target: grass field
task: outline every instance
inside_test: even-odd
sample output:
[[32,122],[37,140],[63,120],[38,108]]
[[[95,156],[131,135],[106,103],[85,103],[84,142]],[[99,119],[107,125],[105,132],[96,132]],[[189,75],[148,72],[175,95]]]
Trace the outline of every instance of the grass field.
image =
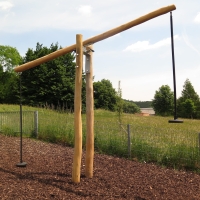
[[[121,124],[119,124],[118,115],[117,113],[101,110],[95,110],[95,125],[94,129],[95,139],[95,150],[102,153],[126,157],[144,162],[155,162],[165,166],[168,166],[176,168],[186,168],[198,170],[200,162],[199,142],[200,125],[200,121],[196,120],[184,119],[184,123],[180,124],[172,124],[168,123],[168,119],[173,119],[173,117],[169,117],[147,116],[147,117],[129,114],[123,114],[121,118]],[[70,146],[74,147],[74,118],[73,114],[69,114],[48,109],[35,108],[23,106],[23,110],[30,111],[38,110],[39,114],[39,128],[38,139],[46,141],[64,144]],[[19,111],[19,106],[11,105],[0,105],[0,112]],[[16,135],[10,131],[9,127],[12,127],[17,119],[15,115],[15,120],[10,120],[6,126],[8,129],[1,131],[5,134]],[[85,148],[86,134],[86,126],[85,121],[86,117],[83,113],[82,117],[83,121],[83,148]],[[130,143],[131,151],[128,151],[128,143],[127,124],[130,124],[130,133],[131,139]]]

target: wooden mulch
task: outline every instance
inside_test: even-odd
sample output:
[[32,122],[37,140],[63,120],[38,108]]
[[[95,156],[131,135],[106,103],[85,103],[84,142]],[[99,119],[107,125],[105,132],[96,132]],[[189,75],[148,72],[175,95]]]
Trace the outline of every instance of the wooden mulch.
[[73,149],[56,144],[51,144],[27,138],[23,140],[23,160],[28,165],[24,168],[15,167],[20,160],[19,150],[20,138],[0,135],[0,200],[13,200],[24,199],[28,200],[37,199],[44,200],[59,199],[74,200],[78,199],[101,200],[123,199],[138,200],[156,200],[169,199],[200,200],[200,175],[190,172],[173,170],[151,164],[141,163],[120,158],[105,155],[95,154],[94,165],[94,177],[91,179],[84,177],[84,160],[85,154],[83,151],[83,156],[81,174],[81,182],[77,184],[71,182],[72,167]]

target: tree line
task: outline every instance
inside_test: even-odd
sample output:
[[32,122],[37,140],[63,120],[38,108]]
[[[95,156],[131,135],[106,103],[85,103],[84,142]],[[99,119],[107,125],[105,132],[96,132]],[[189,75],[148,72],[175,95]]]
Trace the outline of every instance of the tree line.
[[[11,104],[20,104],[20,81],[22,94],[21,102],[25,105],[48,108],[60,109],[73,112],[74,106],[75,67],[76,66],[75,59],[75,54],[72,52],[28,70],[21,73],[15,73],[13,68],[19,65],[29,62],[63,48],[57,44],[51,44],[49,48],[37,43],[35,49],[28,48],[28,49],[24,57],[21,57],[17,49],[9,46],[0,46],[0,103]],[[167,116],[174,114],[174,95],[169,86],[167,85],[163,85],[156,91],[152,101],[142,101],[136,102],[129,100],[122,99],[122,92],[121,90],[117,92],[113,87],[111,82],[106,79],[102,79],[101,81],[93,82],[94,92],[94,105],[95,109],[103,109],[113,111],[117,111],[119,114],[119,118],[122,113],[136,113],[140,112],[140,108],[151,107],[155,110],[156,115]],[[188,78],[184,83],[181,95],[177,100],[177,113],[178,117],[189,118],[200,118],[200,99]],[[85,75],[83,72],[82,79],[83,86],[82,89],[82,110],[85,111],[86,105],[86,88]]]
[[[44,56],[56,51],[62,47],[57,44],[59,43],[53,44],[48,48],[37,42],[35,49],[28,48],[28,49],[24,57],[21,57],[17,49],[9,46],[0,46],[0,103],[13,104],[20,104],[20,84],[21,86],[21,100],[22,104],[36,107],[53,108],[58,110],[60,109],[73,112],[74,108],[74,98],[75,76],[75,66],[76,66],[74,53],[69,53],[53,60],[42,64],[36,67],[20,73],[15,73],[13,69],[15,66],[23,64]],[[123,100],[115,90],[109,80],[104,79],[93,83],[94,89],[94,105],[95,109],[103,109],[121,112],[120,109],[122,109],[122,112],[133,113],[140,112],[140,108],[134,103]],[[85,111],[86,103],[86,88],[85,75],[83,72],[82,79],[83,86],[82,89],[82,110]]]
[[148,108],[152,107],[152,101],[139,101],[125,100],[127,101],[135,103],[138,107],[143,108]]

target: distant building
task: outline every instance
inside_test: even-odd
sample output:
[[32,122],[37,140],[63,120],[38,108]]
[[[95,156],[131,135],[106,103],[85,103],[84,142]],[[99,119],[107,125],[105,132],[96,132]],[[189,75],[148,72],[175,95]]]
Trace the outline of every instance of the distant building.
[[154,112],[153,108],[140,108],[141,112],[141,114],[143,114],[145,116],[151,115],[155,115],[155,110]]

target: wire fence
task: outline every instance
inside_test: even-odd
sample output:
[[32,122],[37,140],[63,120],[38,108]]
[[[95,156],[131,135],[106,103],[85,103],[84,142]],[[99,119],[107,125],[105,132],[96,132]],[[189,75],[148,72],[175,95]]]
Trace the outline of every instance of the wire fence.
[[95,121],[94,126],[95,140],[94,138],[95,148],[96,150],[101,152],[103,153],[107,153],[112,155],[116,155],[124,157],[128,157],[129,154],[128,149],[129,144],[128,143],[128,134],[126,128],[117,122],[115,123],[107,123],[99,121]]
[[149,126],[137,126],[137,124],[128,124],[110,123],[101,122],[95,121],[95,148],[101,152],[124,157],[145,162],[154,162],[174,167],[179,167],[190,168],[199,167],[200,161],[200,134],[192,132],[189,130],[181,130],[173,128],[165,128]]
[[[145,162],[154,162],[169,166],[176,167],[192,168],[196,167],[200,168],[200,134],[190,130],[191,129],[180,129],[172,127],[164,127],[149,125],[144,126],[136,124],[122,124],[117,121],[116,122],[94,121],[94,142],[95,150],[102,153],[138,160]],[[38,111],[23,111],[22,120],[22,125],[23,135],[31,136],[35,135],[39,139],[46,140],[52,142],[59,142],[64,143],[67,145],[74,146],[74,118],[70,114],[70,117],[65,114],[62,115],[58,113],[57,117],[52,117],[51,113],[47,116],[40,113],[40,120],[38,120]],[[15,133],[16,136],[20,131],[20,112],[0,112],[0,132],[6,134]],[[86,145],[86,121],[84,118],[82,122],[83,126],[83,149]]]
[[[20,131],[21,131],[20,120],[20,112],[18,111],[14,111],[10,112],[0,112],[0,132],[3,132],[4,134],[11,135],[19,135]],[[24,135],[34,135],[36,136],[38,132],[38,111],[23,111],[22,114],[22,131]]]

